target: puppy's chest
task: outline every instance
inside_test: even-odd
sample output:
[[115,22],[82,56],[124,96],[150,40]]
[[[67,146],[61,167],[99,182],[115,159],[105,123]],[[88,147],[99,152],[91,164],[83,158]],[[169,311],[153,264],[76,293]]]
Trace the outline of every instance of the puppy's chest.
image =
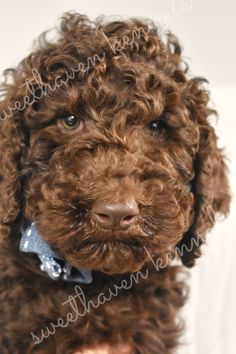
[[121,333],[127,326],[131,328],[141,319],[148,316],[148,310],[142,292],[136,287],[131,284],[111,281],[105,282],[95,282],[89,285],[58,283],[51,281],[41,281],[37,278],[29,282],[21,284],[21,288],[18,288],[18,298],[13,300],[18,302],[17,308],[10,303],[11,313],[8,313],[8,322],[9,326],[17,320],[19,324],[22,322],[20,329],[22,337],[26,338],[29,343],[34,343],[43,346],[47,342],[50,344],[56,340],[57,336],[66,336],[67,332],[72,337],[77,339],[83,337],[85,341],[88,340],[93,332],[101,332],[101,336],[107,331],[115,333],[116,330]]
[[[33,289],[34,295],[29,301],[34,309],[36,316],[39,309],[42,309],[44,304],[48,309],[48,318],[56,320],[58,315],[59,316],[71,318],[71,322],[75,322],[74,319],[76,316],[76,322],[85,321],[87,317],[95,316],[98,313],[106,314],[106,311],[113,312],[118,316],[119,308],[121,312],[123,307],[132,308],[136,301],[142,301],[144,295],[140,289],[145,286],[144,282],[137,285],[132,283],[134,282],[127,277],[107,278],[103,280],[95,278],[92,284],[86,285],[78,283],[71,283],[50,281],[37,287],[38,289]],[[39,301],[41,306],[35,306]]]
[[148,307],[146,299],[146,291],[152,284],[152,282],[137,278],[133,279],[128,276],[102,279],[94,279],[93,283],[88,285],[62,282],[58,282],[48,279],[34,278],[30,281],[22,282],[18,291],[19,316],[22,312],[30,328],[39,328],[42,322],[42,327],[46,324],[58,324],[59,320],[59,327],[68,326],[79,327],[81,323],[91,322],[92,319],[96,322],[97,317],[103,318],[104,322],[109,321],[114,315],[118,323],[122,318],[129,317],[130,314],[136,313],[135,317],[139,318],[141,311],[143,314]]

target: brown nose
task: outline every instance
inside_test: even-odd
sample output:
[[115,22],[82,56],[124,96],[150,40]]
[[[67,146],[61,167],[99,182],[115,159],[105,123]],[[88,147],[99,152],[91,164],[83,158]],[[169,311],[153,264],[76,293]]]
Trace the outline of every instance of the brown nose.
[[137,204],[134,200],[127,200],[129,201],[113,203],[97,202],[94,206],[93,211],[96,218],[99,223],[103,228],[112,229],[126,229],[131,226],[134,222],[139,213],[139,210]]

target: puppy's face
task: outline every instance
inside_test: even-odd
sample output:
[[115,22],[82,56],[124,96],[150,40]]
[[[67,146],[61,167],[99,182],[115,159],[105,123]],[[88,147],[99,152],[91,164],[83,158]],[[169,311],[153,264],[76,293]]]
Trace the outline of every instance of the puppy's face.
[[[183,254],[184,264],[192,264],[192,260],[199,255],[198,247],[204,239],[205,233],[213,225],[213,219],[209,217],[208,208],[224,213],[228,210],[229,194],[224,162],[220,151],[216,145],[216,135],[206,119],[212,111],[208,107],[208,94],[200,79],[189,80],[182,66],[181,51],[176,39],[170,37],[167,44],[162,43],[155,28],[148,31],[147,25],[136,20],[95,25],[79,15],[68,15],[62,22],[60,38],[56,44],[46,43],[21,63],[20,70],[12,73],[14,85],[8,85],[6,98],[0,108],[2,114],[17,99],[25,102],[23,96],[30,95],[25,110],[16,113],[12,120],[8,119],[0,132],[2,136],[1,149],[9,151],[1,158],[4,172],[1,193],[6,196],[2,204],[3,223],[9,224],[17,218],[21,205],[25,206],[23,214],[35,223],[43,238],[73,266],[111,273],[133,272],[141,268],[148,260],[150,255],[162,255],[180,245],[189,245],[191,238],[201,241],[191,249],[189,254]],[[111,44],[125,37],[127,46],[116,51]],[[77,70],[80,62],[87,64],[87,70]],[[88,57],[97,63],[88,67]],[[8,145],[11,138],[16,143],[12,146]],[[19,185],[23,194],[19,199]],[[15,128],[19,134],[15,140]],[[20,161],[16,162],[16,156],[20,156]]]
[[26,214],[28,218],[35,221],[40,232],[45,239],[74,266],[113,273],[139,270],[148,259],[148,253],[159,254],[174,248],[190,226],[193,204],[193,195],[191,191],[191,181],[194,175],[193,163],[199,140],[198,126],[191,121],[188,111],[181,100],[179,87],[173,82],[163,83],[160,77],[153,66],[147,63],[134,63],[130,60],[126,66],[133,68],[123,73],[117,69],[119,64],[119,57],[116,63],[101,76],[94,72],[81,84],[47,95],[32,116],[29,112],[25,119],[31,132],[30,143],[27,153],[28,168],[32,171],[25,186]]

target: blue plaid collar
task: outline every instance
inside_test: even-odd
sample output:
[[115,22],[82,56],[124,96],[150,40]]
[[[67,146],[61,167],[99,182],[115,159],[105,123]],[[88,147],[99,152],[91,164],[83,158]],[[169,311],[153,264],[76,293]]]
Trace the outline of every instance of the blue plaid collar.
[[19,249],[21,252],[30,253],[36,253],[41,263],[40,267],[41,271],[45,272],[50,278],[56,281],[63,280],[68,282],[72,282],[90,284],[92,283],[92,274],[91,270],[84,269],[78,268],[73,267],[62,258],[53,251],[50,246],[41,236],[37,230],[34,222],[30,223],[31,222],[26,221],[26,225],[21,228],[22,237],[21,238]]

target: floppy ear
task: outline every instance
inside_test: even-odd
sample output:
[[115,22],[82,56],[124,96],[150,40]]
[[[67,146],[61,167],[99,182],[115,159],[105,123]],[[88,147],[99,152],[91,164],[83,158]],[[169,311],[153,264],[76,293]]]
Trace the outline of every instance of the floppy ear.
[[215,215],[218,213],[225,215],[228,213],[230,200],[228,180],[227,177],[227,168],[224,159],[222,150],[217,147],[217,138],[213,127],[208,122],[208,116],[217,112],[208,108],[208,92],[202,87],[202,82],[206,80],[200,78],[196,78],[189,81],[186,95],[187,103],[191,116],[196,122],[199,128],[199,146],[194,164],[195,172],[195,177],[193,181],[192,190],[194,194],[195,201],[193,222],[190,228],[184,236],[178,246],[181,257],[184,265],[190,267],[194,265],[194,260],[201,255],[200,247],[205,241],[205,237],[208,231],[213,227],[215,220]]
[[1,85],[1,91],[3,99],[0,102],[0,243],[5,241],[11,232],[11,226],[17,219],[20,213],[22,199],[20,198],[22,186],[21,185],[21,177],[20,173],[21,169],[21,160],[22,154],[25,144],[24,130],[23,127],[22,111],[13,109],[16,103],[19,98],[18,93],[19,89],[17,84],[14,80],[14,75],[12,75],[14,83]]

